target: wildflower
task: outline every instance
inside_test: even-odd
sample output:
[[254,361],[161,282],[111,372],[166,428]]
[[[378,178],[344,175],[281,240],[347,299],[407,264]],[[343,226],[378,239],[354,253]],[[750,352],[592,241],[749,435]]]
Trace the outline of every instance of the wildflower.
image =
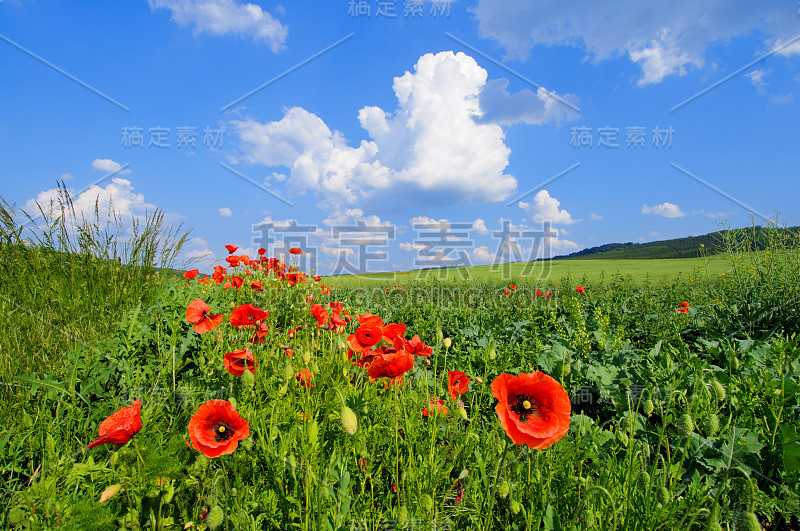
[[223,362],[226,370],[233,376],[241,376],[248,369],[253,375],[257,364],[252,352],[248,349],[244,349],[226,353],[223,358]]
[[454,400],[466,393],[468,389],[469,379],[464,372],[457,371],[448,371],[448,391],[450,395]]
[[183,274],[184,277],[188,279],[192,279],[199,273],[199,269],[195,269],[187,271]]
[[377,355],[369,366],[368,373],[370,377],[375,379],[385,377],[385,378],[394,379],[401,376],[413,367],[414,361],[414,356],[404,350]]
[[515,290],[516,289],[516,285],[514,284],[510,284],[509,287],[511,290]]
[[491,387],[493,396],[499,401],[496,407],[496,411],[502,426],[515,444],[525,444],[534,449],[546,448],[562,438],[568,432],[571,407],[569,395],[555,379],[541,372],[523,373],[517,376],[505,373],[500,374],[493,382]]
[[302,250],[300,248],[294,247],[289,249],[289,253],[294,255],[298,255],[302,254]]
[[536,291],[535,289],[535,295],[538,296],[542,296],[542,294],[541,290],[537,289]]
[[366,326],[362,324],[356,331],[347,338],[348,345],[355,351],[360,352],[371,348],[379,343],[383,336],[383,332],[382,327],[371,325]]
[[253,337],[248,340],[251,343],[256,344],[260,344],[266,342],[266,336],[269,331],[269,326],[264,323],[259,323],[255,328]]
[[221,314],[208,315],[210,308],[205,302],[200,299],[194,299],[188,306],[186,312],[186,318],[189,323],[193,324],[196,332],[201,334],[212,330],[222,323],[223,317]]
[[310,370],[306,368],[302,368],[299,373],[295,376],[301,386],[309,388],[313,388],[314,387],[311,381],[312,379],[312,374]]
[[259,255],[264,256],[266,253],[266,249],[264,248],[259,248],[257,252]]
[[584,288],[581,286],[577,286],[576,290],[578,293],[583,294],[584,292]]
[[214,399],[201,404],[189,423],[188,429],[193,448],[202,453],[205,457],[212,458],[232,453],[238,447],[238,441],[243,440],[249,436],[249,423],[239,415],[230,402],[224,400]]
[[314,281],[319,282],[322,280],[322,277],[317,275],[318,276],[314,276],[313,279]]
[[293,286],[298,283],[302,283],[306,282],[304,273],[293,272],[286,275],[286,281],[289,286]]
[[249,327],[267,318],[269,313],[270,312],[249,304],[239,305],[231,314],[230,319],[231,325],[237,327]]
[[441,416],[448,414],[448,409],[445,404],[443,400],[439,399],[435,401],[433,400],[429,400],[429,405],[422,409],[422,415],[426,417],[432,414],[434,407],[436,415]]
[[238,290],[239,288],[243,285],[244,281],[241,277],[235,275],[232,279],[232,283],[234,288]]
[[238,246],[228,244],[230,245],[225,245],[226,250],[231,254],[235,252],[238,248]]
[[122,408],[104,420],[99,426],[99,436],[87,446],[88,450],[98,445],[109,444],[121,445],[128,442],[141,428],[141,419],[140,414],[141,404],[141,400],[138,399],[129,406]]
[[552,292],[551,291],[547,291],[544,296],[546,300],[548,298],[552,295]]
[[259,281],[255,281],[249,285],[253,291],[258,291],[260,292],[264,290],[262,283]]
[[432,352],[432,347],[428,346],[422,342],[418,335],[415,335],[410,341],[405,339],[401,336],[397,336],[393,341],[393,346],[398,350],[404,350],[416,356],[430,356]]
[[507,288],[507,289],[504,290],[504,293],[506,297],[510,297],[511,293],[511,290]]

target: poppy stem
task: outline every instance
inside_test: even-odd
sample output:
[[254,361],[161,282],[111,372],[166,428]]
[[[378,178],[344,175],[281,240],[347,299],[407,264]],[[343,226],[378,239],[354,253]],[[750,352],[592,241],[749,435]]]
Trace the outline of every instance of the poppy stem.
[[503,438],[503,447],[500,458],[492,485],[491,489],[487,492],[486,496],[489,500],[488,515],[486,525],[486,531],[490,530],[492,524],[494,503],[496,495],[496,489],[501,469],[505,459],[506,452],[509,446],[507,441]]

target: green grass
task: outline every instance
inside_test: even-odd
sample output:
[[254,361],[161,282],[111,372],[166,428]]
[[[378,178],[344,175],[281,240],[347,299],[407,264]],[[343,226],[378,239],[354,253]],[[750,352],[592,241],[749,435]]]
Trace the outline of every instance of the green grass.
[[351,286],[366,282],[375,282],[407,284],[411,282],[472,280],[502,282],[523,282],[530,285],[537,285],[543,288],[556,284],[564,278],[589,282],[598,282],[617,274],[638,282],[648,278],[652,280],[670,280],[676,277],[687,279],[696,275],[698,267],[708,274],[719,275],[731,271],[730,261],[726,255],[717,255],[700,259],[671,259],[637,260],[602,259],[558,260],[529,263],[511,263],[494,266],[490,265],[473,266],[466,268],[449,268],[438,270],[416,271],[397,273],[379,273],[359,276],[351,279],[347,276],[325,277],[325,281],[338,285]]
[[[291,287],[271,274],[231,270],[247,280],[239,290],[154,274],[158,252],[148,260],[118,263],[105,244],[88,252],[43,238],[35,245],[23,241],[10,214],[3,224],[3,298],[0,343],[4,355],[2,409],[7,430],[0,432],[0,526],[24,529],[156,529],[209,528],[204,513],[225,515],[218,529],[376,529],[394,527],[473,529],[708,529],[715,520],[731,530],[745,517],[796,529],[800,512],[800,356],[797,246],[782,239],[756,254],[747,246],[747,232],[734,233],[724,257],[698,261],[652,261],[639,271],[627,263],[555,262],[549,278],[480,276],[406,281],[384,278],[311,281]],[[499,374],[542,371],[556,379],[573,398],[569,433],[545,450],[513,445],[498,421],[490,385]],[[353,317],[368,312],[407,327],[406,338],[417,335],[434,350],[428,359],[418,357],[401,387],[370,381],[364,369],[349,362],[345,340],[358,326],[354,321],[343,331],[318,329],[309,309],[309,296],[314,303],[341,302]],[[211,398],[228,399],[250,424],[250,434],[232,454],[209,460],[186,444],[188,425],[199,405]],[[107,416],[138,398],[142,401],[142,430],[125,446],[86,448]],[[269,311],[264,344],[247,343],[253,332],[232,327],[227,320],[233,308],[251,303]],[[186,305],[200,297],[225,318],[218,328],[200,336],[186,320]],[[250,347],[258,363],[252,382],[228,374],[222,364],[224,353]],[[471,380],[461,405],[447,393],[447,371],[463,371]],[[357,415],[357,430],[348,434],[339,418],[346,405]],[[443,416],[423,417],[422,409],[438,398],[449,408]],[[296,376],[302,368],[312,372],[313,388],[300,386]],[[98,502],[105,488],[119,486],[116,497]],[[173,241],[154,228],[148,242]],[[676,310],[683,300],[691,302],[687,316]],[[327,295],[319,290],[326,281],[338,286]],[[263,282],[264,292],[249,289],[255,278]],[[534,295],[537,288],[555,293],[548,299]]]

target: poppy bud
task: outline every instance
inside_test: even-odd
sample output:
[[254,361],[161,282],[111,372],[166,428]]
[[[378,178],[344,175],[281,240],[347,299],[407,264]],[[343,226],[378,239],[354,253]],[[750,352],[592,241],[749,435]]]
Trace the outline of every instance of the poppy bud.
[[357,431],[358,425],[357,421],[357,417],[354,411],[349,407],[345,406],[342,410],[340,415],[342,426],[349,435],[353,435]]
[[704,431],[707,437],[713,437],[717,432],[719,428],[719,420],[716,414],[709,415],[704,424]]
[[508,495],[510,490],[510,488],[509,484],[507,480],[505,480],[499,485],[498,490],[498,494],[499,494],[501,498],[505,499]]
[[616,433],[616,437],[618,442],[623,446],[627,447],[629,442],[629,438],[627,434],[623,431],[621,430],[617,430]]
[[650,476],[648,472],[643,470],[637,478],[638,484],[639,489],[643,491],[648,488],[650,480]]
[[738,358],[737,357],[733,357],[732,362],[733,367],[736,371],[737,370],[740,368],[740,362]]
[[163,491],[161,499],[162,503],[167,504],[171,503],[174,496],[175,491],[175,487],[172,485],[170,485]]
[[398,524],[402,527],[405,525],[408,520],[408,510],[406,506],[401,506],[398,511],[398,515],[397,520],[398,520]]
[[521,507],[520,503],[516,500],[512,500],[510,504],[510,508],[513,514],[515,514],[515,515],[519,513],[521,509]]
[[649,416],[653,413],[654,409],[654,404],[652,400],[651,399],[647,399],[644,403],[644,411],[647,416]]
[[562,374],[563,376],[567,376],[570,374],[571,370],[571,366],[568,364],[564,364],[562,367]]
[[224,520],[224,513],[221,507],[216,504],[208,513],[206,517],[206,523],[209,529],[214,530],[218,528],[222,524]]
[[284,369],[284,379],[287,380],[291,380],[295,375],[293,367],[290,365],[286,365]]
[[252,389],[254,386],[254,375],[249,370],[245,370],[241,377],[243,385],[248,388]]
[[595,528],[596,522],[596,518],[592,508],[587,506],[581,514],[580,517],[580,522],[584,529],[588,529]]
[[420,505],[426,512],[430,512],[433,508],[433,501],[430,495],[428,494],[424,494],[421,499],[420,501]]
[[452,342],[451,338],[447,337],[449,338],[444,338],[443,343],[444,347],[447,349],[451,348]]
[[442,333],[441,329],[437,329],[436,335],[437,339],[437,343],[438,342],[442,341],[443,337],[443,333]]
[[458,413],[461,418],[466,421],[468,421],[469,420],[468,415],[466,410],[463,406],[459,406],[458,409]]
[[[752,512],[747,511],[743,516],[740,521],[742,530],[747,531],[761,531],[762,527],[756,515]],[[736,529],[740,528],[737,524]]]
[[307,351],[303,353],[303,360],[306,365],[308,365],[310,362],[311,357],[309,351],[308,353]]
[[236,306],[235,302],[231,301],[233,302],[230,302],[230,306],[231,310],[233,310],[237,307]]
[[462,470],[459,475],[459,479],[463,480],[469,476],[469,470],[465,468],[465,469]]
[[656,497],[658,502],[662,505],[666,505],[670,501],[671,495],[669,491],[666,487],[663,486],[656,490]]
[[477,383],[481,384],[483,383],[483,379],[480,377],[476,376],[474,379]]
[[714,380],[712,385],[714,390],[714,393],[718,402],[724,401],[726,397],[726,390],[723,384],[716,380]]
[[489,351],[488,355],[490,360],[495,360],[496,356],[496,352],[495,348],[491,348]]
[[722,531],[722,527],[721,526],[717,521],[714,521],[709,524],[707,529],[710,531]]
[[311,419],[307,424],[306,428],[307,434],[309,441],[312,445],[316,445],[318,441],[318,424],[315,419]]
[[116,484],[108,487],[104,490],[99,499],[99,504],[114,497],[118,494],[122,487],[122,484]]
[[694,430],[694,425],[692,417],[687,413],[680,416],[677,423],[677,432],[680,437],[688,437]]

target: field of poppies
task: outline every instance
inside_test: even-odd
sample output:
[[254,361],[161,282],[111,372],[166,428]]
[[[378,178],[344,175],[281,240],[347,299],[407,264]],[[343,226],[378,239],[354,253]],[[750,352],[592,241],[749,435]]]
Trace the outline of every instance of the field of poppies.
[[[577,278],[449,281],[401,276],[387,285],[317,277],[294,268],[296,248],[286,257],[240,256],[235,245],[227,246],[228,259],[207,276],[193,269],[175,277],[152,269],[159,248],[175,249],[175,241],[145,229],[138,237],[153,245],[145,260],[110,260],[95,247],[73,249],[20,239],[10,216],[4,220],[0,278],[2,289],[2,399],[0,522],[14,529],[645,529],[797,529],[800,512],[800,403],[798,399],[800,258],[795,240],[781,240],[762,253],[748,249],[746,229],[735,233],[728,242],[730,269],[723,275],[704,273],[702,259],[691,276],[656,282],[617,275],[589,283]],[[83,299],[107,301],[92,319],[84,319]]]

